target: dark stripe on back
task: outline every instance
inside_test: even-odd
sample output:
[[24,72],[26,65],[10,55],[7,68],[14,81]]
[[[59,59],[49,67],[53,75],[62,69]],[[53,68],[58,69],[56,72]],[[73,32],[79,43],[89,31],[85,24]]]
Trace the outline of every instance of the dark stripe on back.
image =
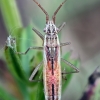
[[51,59],[52,71],[52,75],[54,75],[54,63],[53,59]]
[[52,84],[52,100],[54,100],[54,84]]

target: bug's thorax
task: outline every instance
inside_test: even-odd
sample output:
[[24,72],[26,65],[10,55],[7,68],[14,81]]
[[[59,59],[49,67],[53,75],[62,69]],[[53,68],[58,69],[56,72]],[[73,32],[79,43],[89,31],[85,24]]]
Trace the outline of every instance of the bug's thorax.
[[47,60],[47,62],[53,60],[54,61],[58,61],[58,56],[60,55],[59,51],[60,53],[60,48],[59,50],[60,45],[58,36],[57,31],[58,33],[58,28],[56,26],[51,19],[49,22],[48,20],[48,24],[47,22],[46,26],[44,30],[45,34],[44,41],[44,54],[46,54],[45,57]]

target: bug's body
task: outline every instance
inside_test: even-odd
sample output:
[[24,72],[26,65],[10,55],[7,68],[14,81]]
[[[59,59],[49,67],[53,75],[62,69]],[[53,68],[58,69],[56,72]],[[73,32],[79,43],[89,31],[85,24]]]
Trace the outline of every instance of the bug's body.
[[57,33],[57,29],[53,22],[54,21],[49,21],[48,24],[48,26],[46,26],[46,30],[45,31],[49,32],[45,35],[44,42],[44,61],[43,76],[44,82],[45,98],[47,100],[60,100],[61,96],[61,72],[60,57],[60,45],[58,35],[55,33]]
[[[42,10],[46,15],[46,27],[44,28],[45,36],[42,35],[39,31],[34,28],[33,27],[33,31],[43,40],[43,47],[31,47],[26,50],[27,51],[23,53],[17,52],[15,53],[20,54],[25,54],[31,49],[42,49],[43,51],[43,61],[36,67],[32,73],[32,74],[29,79],[31,81],[41,81],[39,80],[33,80],[34,77],[40,67],[43,63],[44,61],[43,72],[43,78],[44,86],[45,100],[61,100],[61,92],[62,82],[61,84],[63,75],[64,74],[76,73],[80,71],[72,64],[66,60],[60,57],[60,47],[71,44],[67,42],[68,43],[60,43],[59,41],[58,34],[65,25],[65,23],[64,23],[57,28],[55,24],[55,17],[57,13],[62,6],[67,0],[66,0],[60,4],[60,5],[54,13],[53,17],[52,15],[52,20],[49,20],[49,16],[48,14],[40,4],[35,0],[33,0]],[[60,64],[61,60],[75,70],[76,71],[69,72],[65,72],[61,71],[61,66]]]

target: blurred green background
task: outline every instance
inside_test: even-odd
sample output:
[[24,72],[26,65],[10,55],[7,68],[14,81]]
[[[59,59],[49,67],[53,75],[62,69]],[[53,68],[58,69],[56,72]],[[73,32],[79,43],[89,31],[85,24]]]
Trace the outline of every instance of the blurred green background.
[[[4,49],[5,45],[5,42],[8,36],[8,34],[10,34],[16,38],[17,44],[17,50],[23,52],[29,47],[32,46],[41,46],[42,42],[40,38],[32,31],[32,27],[36,28],[38,30],[43,34],[43,30],[45,26],[45,16],[44,14],[38,6],[31,0],[0,0],[0,49],[1,47],[0,54],[0,88],[0,100],[40,100],[40,99],[44,100],[43,85],[42,83],[32,83],[28,81],[28,79],[31,73],[36,66],[41,62],[42,58],[42,53],[41,51],[33,50],[29,51],[29,53],[23,56],[19,56],[15,54],[14,53],[10,48]],[[75,65],[80,68],[80,73],[71,75],[67,75],[68,80],[67,81],[63,80],[63,85],[62,100],[79,100],[81,97],[84,91],[87,84],[89,75],[91,74],[100,63],[99,59],[100,57],[100,4],[100,0],[67,0],[67,1],[62,8],[61,8],[56,17],[56,25],[58,26],[64,22],[66,22],[66,26],[65,26],[60,34],[60,41],[63,42],[71,42],[71,45],[62,48],[62,57],[63,57],[67,60],[68,60]],[[47,11],[51,18],[54,12],[62,1],[63,0],[40,0],[42,1],[37,0],[45,9]],[[35,78],[37,79],[42,76],[42,67],[37,74]],[[68,70],[62,63],[62,71],[64,67]],[[81,63],[80,65],[79,67],[79,63]],[[40,95],[40,97],[37,96]],[[3,54],[4,51],[4,56]]]

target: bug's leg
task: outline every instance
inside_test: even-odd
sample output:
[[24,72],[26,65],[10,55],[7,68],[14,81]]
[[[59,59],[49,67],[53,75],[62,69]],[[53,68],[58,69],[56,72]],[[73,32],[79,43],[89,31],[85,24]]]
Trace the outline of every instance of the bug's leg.
[[68,65],[76,71],[68,72],[62,72],[62,74],[66,74],[77,73],[79,72],[79,69],[77,68],[72,64],[66,60],[62,58],[61,59],[64,63]]
[[67,74],[78,73],[77,71],[73,71],[71,72],[62,72],[62,76],[64,74]]
[[35,0],[33,0],[41,9],[45,14],[46,16],[46,23],[47,23],[49,19],[49,15],[48,14],[42,6]]
[[55,19],[56,15],[57,14],[59,10],[67,0],[64,0],[57,9],[54,13],[54,15],[52,17],[54,23],[55,23]]
[[29,47],[26,51],[22,53],[23,52],[19,52],[15,51],[16,54],[24,55],[28,53],[29,50],[34,49],[43,50],[43,47]]
[[39,31],[34,28],[31,29],[34,31],[43,41],[44,39],[44,37]]
[[65,42],[67,43],[60,43],[61,48],[63,46],[70,45],[72,43],[69,42]]
[[39,69],[40,67],[43,63],[43,60],[33,71],[29,79],[29,81],[34,81],[32,82],[37,81],[42,81],[40,80],[32,80]]
[[64,23],[58,27],[59,31],[58,29],[58,34],[66,24],[66,22],[62,22]]

